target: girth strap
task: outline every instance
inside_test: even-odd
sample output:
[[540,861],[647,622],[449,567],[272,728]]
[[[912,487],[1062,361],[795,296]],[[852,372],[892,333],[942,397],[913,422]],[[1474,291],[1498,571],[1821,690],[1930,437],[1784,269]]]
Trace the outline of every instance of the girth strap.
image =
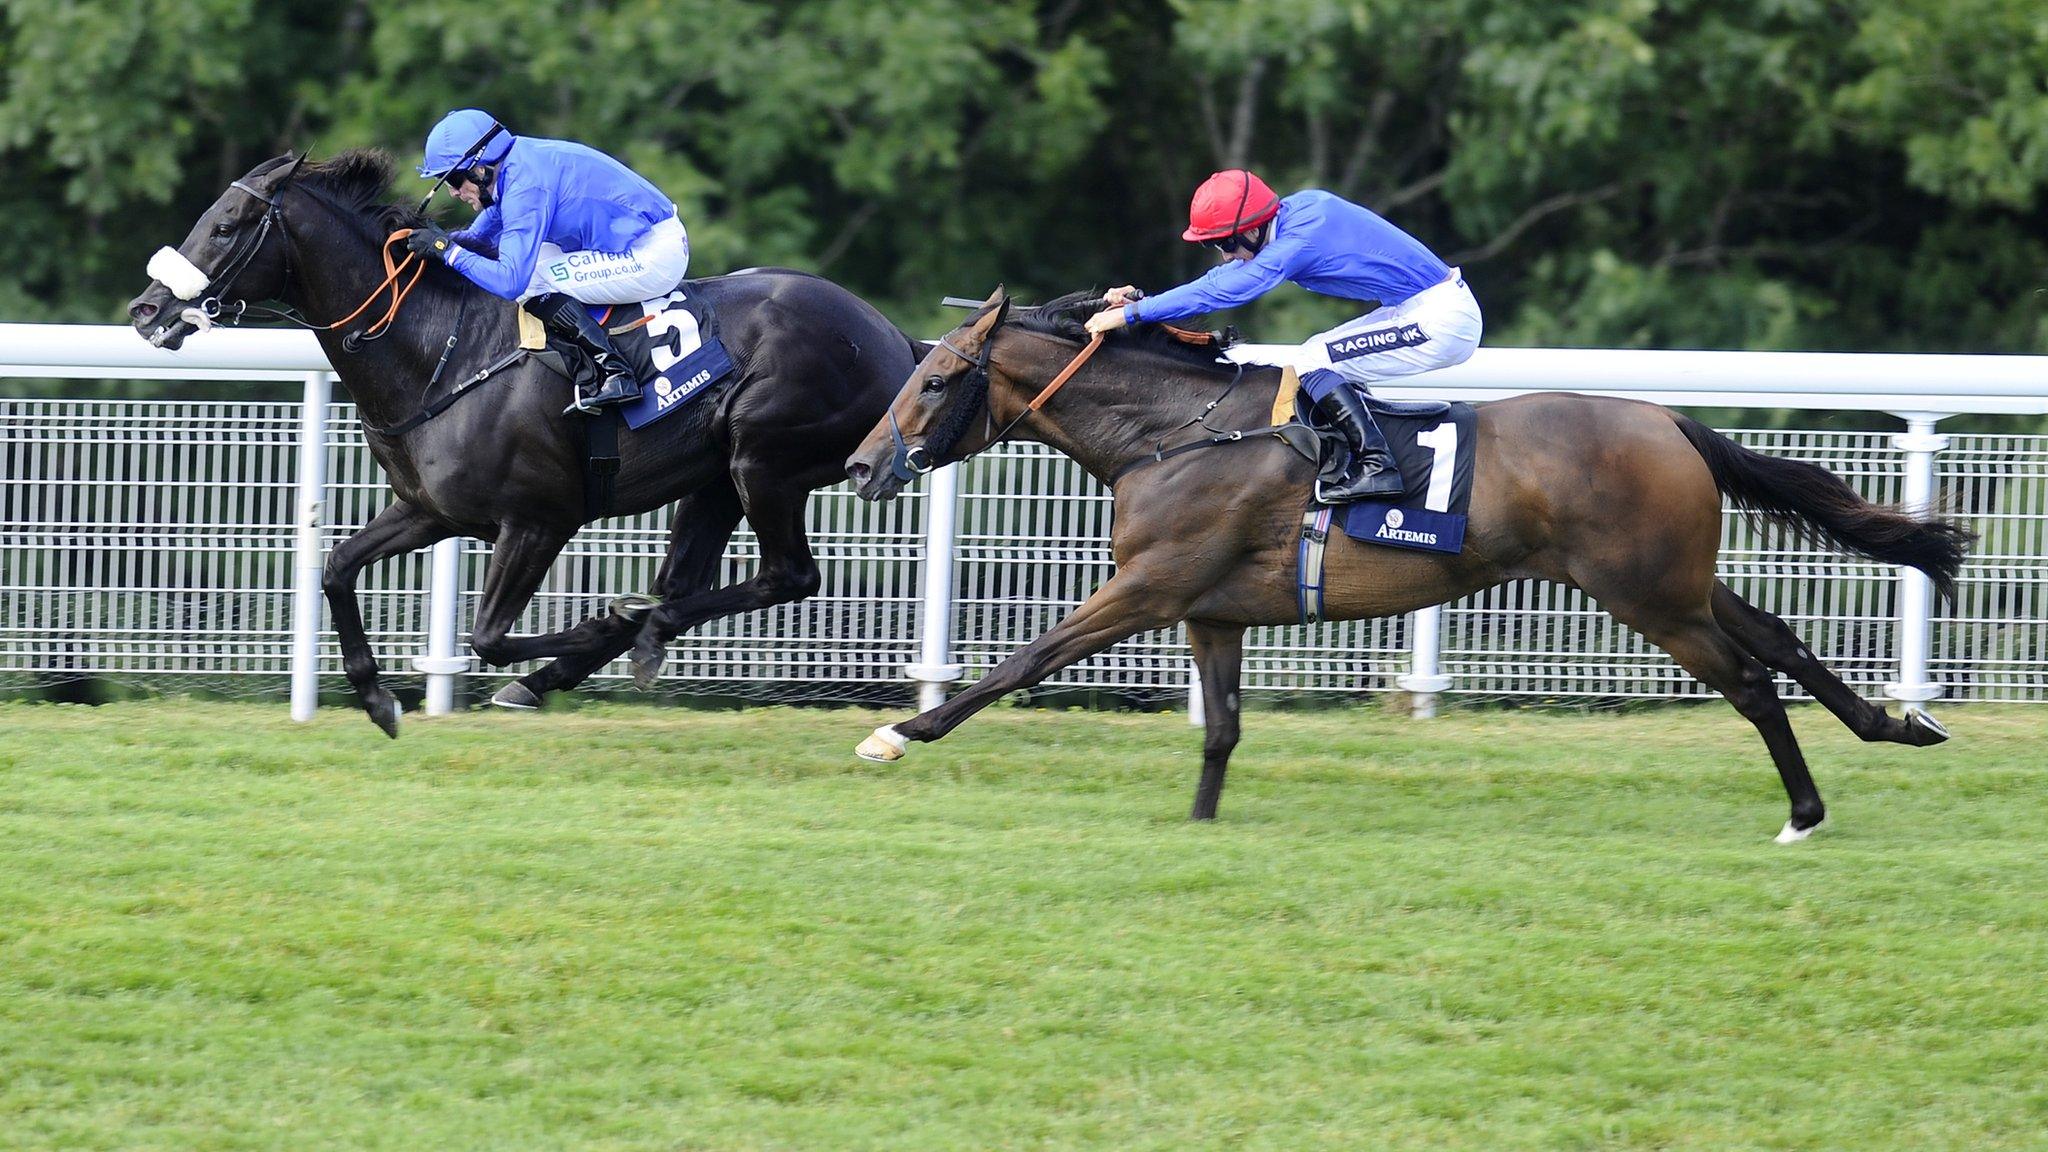
[[586,428],[586,453],[584,514],[586,523],[610,516],[615,500],[617,475],[620,469],[620,457],[618,443],[622,413],[619,406],[613,405],[584,421]]
[[1319,623],[1324,611],[1324,558],[1333,512],[1332,506],[1311,503],[1303,518],[1298,554],[1297,599],[1301,621],[1304,625]]

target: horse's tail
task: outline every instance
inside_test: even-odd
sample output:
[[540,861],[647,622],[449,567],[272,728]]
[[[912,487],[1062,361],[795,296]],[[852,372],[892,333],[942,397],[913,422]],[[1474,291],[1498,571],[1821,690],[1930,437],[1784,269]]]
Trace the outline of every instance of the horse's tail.
[[1942,597],[1952,598],[1956,576],[1974,534],[1950,519],[1917,519],[1896,507],[1875,505],[1863,499],[1835,474],[1814,464],[1757,453],[1739,445],[1693,419],[1673,413],[1678,426],[1705,461],[1718,488],[1750,517],[1770,520],[1788,528],[1799,538],[1818,538],[1832,546],[1888,563],[1914,567],[1929,575]]

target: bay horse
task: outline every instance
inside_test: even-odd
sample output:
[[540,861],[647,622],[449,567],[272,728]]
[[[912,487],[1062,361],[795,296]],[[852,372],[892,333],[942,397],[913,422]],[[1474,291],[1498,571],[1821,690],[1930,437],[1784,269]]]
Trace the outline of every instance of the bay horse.
[[[1082,320],[1102,305],[1080,292],[1032,310],[1014,310],[1001,288],[969,320],[934,345],[846,466],[864,499],[890,499],[918,472],[979,453],[1010,430],[1058,449],[1112,489],[1114,575],[1065,618],[940,706],[874,732],[856,751],[868,760],[897,760],[910,742],[938,740],[991,702],[1141,632],[1186,622],[1207,713],[1203,763],[1191,817],[1213,819],[1240,728],[1240,668],[1246,627],[1297,623],[1296,554],[1315,465],[1274,437],[1248,434],[1268,424],[1279,374],[1263,368],[1257,386],[1227,388],[1236,369],[1150,325],[1117,333],[1049,399],[1038,394],[1081,351]],[[1786,672],[1863,740],[1926,746],[1949,734],[1919,709],[1897,718],[1862,698],[1822,665],[1781,619],[1748,603],[1715,576],[1724,495],[1744,510],[1849,552],[1921,570],[1948,596],[1971,537],[1959,524],[1869,504],[1825,468],[1752,452],[1671,409],[1636,401],[1547,392],[1476,405],[1476,458],[1465,547],[1457,556],[1367,545],[1331,532],[1324,580],[1327,618],[1352,619],[1407,613],[1517,578],[1542,578],[1583,590],[1726,698],[1761,733],[1791,802],[1779,843],[1804,839],[1826,814],[1769,671]],[[1247,429],[1243,440],[1154,460],[1163,441],[1192,442],[1190,412],[1217,391],[1226,393],[1205,422],[1210,429]]]
[[[775,268],[692,282],[692,294],[715,308],[722,338],[740,368],[719,390],[638,431],[620,428],[612,513],[626,516],[678,501],[658,584],[659,606],[597,617],[555,634],[515,637],[510,631],[564,545],[586,520],[582,417],[562,415],[569,384],[531,359],[513,363],[432,418],[398,431],[461,380],[498,362],[518,344],[517,306],[480,290],[436,260],[428,262],[395,314],[382,324],[389,237],[421,221],[418,212],[383,202],[395,168],[385,153],[358,149],[306,167],[289,154],[264,162],[228,188],[197,221],[178,250],[209,281],[201,308],[238,316],[249,301],[278,300],[312,318],[343,317],[371,298],[380,304],[347,323],[315,325],[320,344],[361,411],[369,448],[388,476],[396,499],[332,551],[323,579],[349,680],[372,721],[396,738],[401,706],[380,681],[355,594],[355,578],[365,566],[461,534],[494,542],[470,645],[490,665],[554,658],[493,697],[505,707],[536,708],[547,691],[572,687],[633,645],[637,675],[650,681],[668,639],[706,620],[812,596],[821,582],[802,523],[810,491],[843,480],[843,461],[922,355],[920,347],[859,297],[821,277]],[[128,308],[136,331],[173,350],[197,328],[185,303],[154,280]],[[726,543],[742,516],[758,536],[762,560],[755,576],[723,588],[711,587]]]

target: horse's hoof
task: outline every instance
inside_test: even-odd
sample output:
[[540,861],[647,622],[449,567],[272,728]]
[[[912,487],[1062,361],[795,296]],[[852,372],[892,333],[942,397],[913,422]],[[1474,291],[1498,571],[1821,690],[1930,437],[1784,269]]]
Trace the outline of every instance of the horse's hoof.
[[1921,747],[1944,742],[1950,738],[1950,732],[1928,712],[1917,708],[1908,708],[1905,713],[1905,720],[1919,730]]
[[540,709],[543,699],[522,683],[513,681],[502,688],[491,697],[491,703],[498,707],[511,710],[534,711]]
[[635,594],[626,594],[618,597],[611,601],[609,608],[610,615],[631,621],[639,621],[659,605],[660,601],[647,596]]
[[635,648],[630,660],[633,670],[634,681],[637,688],[643,691],[651,691],[656,685],[664,657],[664,646],[649,647],[642,645]]
[[1825,825],[1827,819],[1823,817],[1821,821],[1805,829],[1796,828],[1789,819],[1781,831],[1775,838],[1775,843],[1782,845],[1800,842],[1808,838],[1817,830]]
[[404,708],[396,698],[390,698],[380,704],[372,703],[366,709],[374,723],[390,738],[398,739],[400,720]]
[[882,763],[894,762],[903,758],[908,741],[895,730],[893,726],[886,725],[878,728],[857,746],[854,754],[865,760]]

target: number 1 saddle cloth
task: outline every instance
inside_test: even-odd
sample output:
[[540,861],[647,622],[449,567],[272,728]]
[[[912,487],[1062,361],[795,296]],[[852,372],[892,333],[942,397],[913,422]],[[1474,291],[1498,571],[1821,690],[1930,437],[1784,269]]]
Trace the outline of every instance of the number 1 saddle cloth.
[[[1324,523],[1334,519],[1348,536],[1366,543],[1455,554],[1462,549],[1471,491],[1475,452],[1474,409],[1464,402],[1395,402],[1366,397],[1368,405],[1394,453],[1405,487],[1399,499],[1359,501],[1330,509]],[[1322,468],[1341,467],[1348,449],[1342,437],[1321,426],[1311,405],[1297,405],[1298,379],[1293,369],[1284,370],[1273,411],[1273,423],[1284,423],[1300,409],[1304,423],[1317,431],[1322,444]]]

